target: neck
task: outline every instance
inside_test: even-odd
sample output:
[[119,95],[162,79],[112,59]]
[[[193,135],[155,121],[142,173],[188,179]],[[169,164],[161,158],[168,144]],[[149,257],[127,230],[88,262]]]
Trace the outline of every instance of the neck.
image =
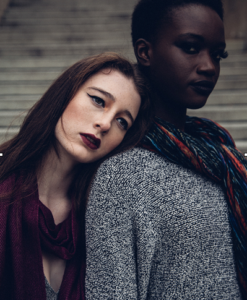
[[57,155],[53,148],[46,156],[42,166],[38,169],[37,174],[37,178],[39,195],[40,201],[50,209],[52,213],[54,218],[55,224],[59,223],[66,219],[70,211],[71,207],[71,202],[68,194],[69,188],[73,179],[75,166],[74,162],[61,156],[60,159]]
[[186,108],[182,108],[175,105],[173,105],[172,101],[169,102],[165,96],[161,97],[156,96],[154,104],[155,106],[155,115],[163,120],[168,122],[172,124],[179,129],[183,131],[184,131],[186,119]]

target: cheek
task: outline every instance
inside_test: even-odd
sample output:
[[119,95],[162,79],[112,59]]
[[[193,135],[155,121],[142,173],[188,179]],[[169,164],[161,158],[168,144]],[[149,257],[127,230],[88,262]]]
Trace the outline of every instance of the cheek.
[[106,154],[107,154],[113,150],[121,143],[124,138],[125,134],[122,134],[118,132],[114,134],[113,134],[107,138],[104,142],[104,152],[106,152]]
[[58,121],[58,122],[55,128],[55,136],[57,140],[59,140],[61,136],[64,131],[62,126],[62,122],[61,117]]

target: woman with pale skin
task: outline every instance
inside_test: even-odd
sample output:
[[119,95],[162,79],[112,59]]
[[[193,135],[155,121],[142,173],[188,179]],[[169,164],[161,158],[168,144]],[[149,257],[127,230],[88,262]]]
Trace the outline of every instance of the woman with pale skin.
[[135,69],[128,61],[113,53],[109,53],[87,58],[73,65],[56,80],[41,99],[29,112],[22,125],[19,133],[13,138],[0,146],[1,157],[0,182],[0,298],[24,300],[31,299],[43,300],[54,299],[84,299],[84,277],[85,261],[84,236],[84,212],[86,204],[86,197],[93,175],[101,161],[106,157],[133,147],[140,139],[147,127],[150,114],[149,95],[145,82]]

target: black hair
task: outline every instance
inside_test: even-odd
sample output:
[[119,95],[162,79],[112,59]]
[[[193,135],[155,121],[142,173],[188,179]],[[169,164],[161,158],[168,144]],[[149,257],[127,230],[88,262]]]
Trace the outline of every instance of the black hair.
[[223,5],[221,0],[140,0],[136,6],[132,15],[132,27],[131,25],[132,33],[132,41],[133,47],[138,39],[142,38],[150,42],[153,42],[157,35],[159,29],[162,23],[165,19],[169,21],[173,9],[177,7],[186,6],[191,4],[202,5],[209,7],[215,11],[220,17],[223,21]]

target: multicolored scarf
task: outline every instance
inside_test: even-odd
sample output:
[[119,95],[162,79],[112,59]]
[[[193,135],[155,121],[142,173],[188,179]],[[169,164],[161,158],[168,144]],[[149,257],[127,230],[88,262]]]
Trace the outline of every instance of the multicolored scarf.
[[186,117],[185,132],[179,130],[169,123],[157,118],[151,127],[148,133],[141,142],[141,146],[162,155],[170,161],[195,170],[205,175],[214,181],[220,183],[224,186],[228,202],[229,214],[229,218],[232,229],[235,258],[240,288],[244,299],[247,299],[247,162],[242,153],[237,150],[233,140],[228,132],[219,125],[210,120],[193,117]]

